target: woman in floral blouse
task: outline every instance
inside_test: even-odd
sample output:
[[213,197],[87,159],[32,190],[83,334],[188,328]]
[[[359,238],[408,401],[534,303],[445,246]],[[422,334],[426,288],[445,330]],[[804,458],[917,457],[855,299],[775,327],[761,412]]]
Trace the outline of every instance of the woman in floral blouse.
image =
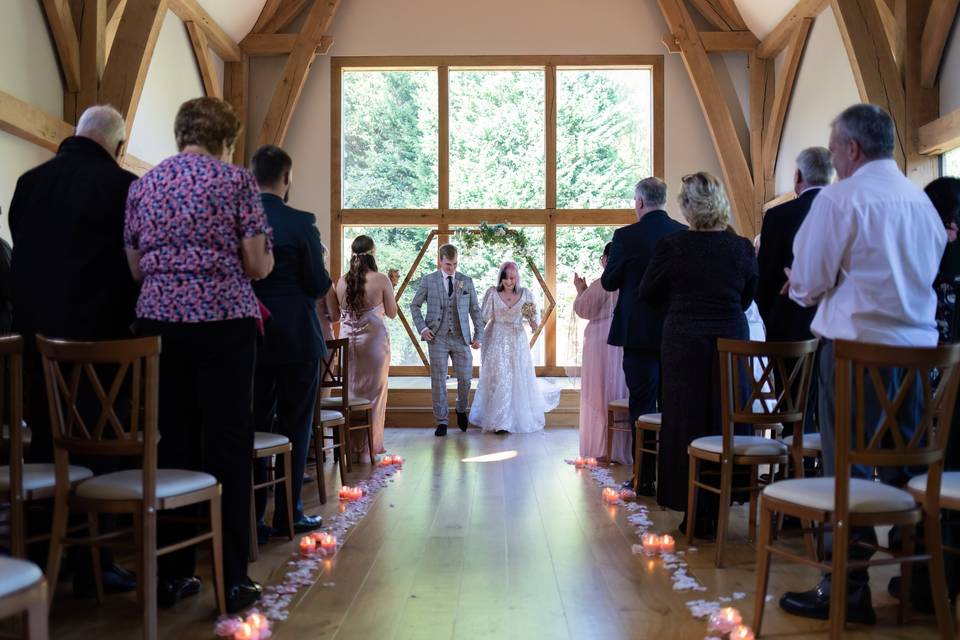
[[[224,573],[228,610],[238,611],[258,600],[261,587],[247,577],[253,429],[251,398],[259,309],[250,281],[263,278],[272,270],[271,234],[252,173],[228,162],[241,125],[229,104],[214,98],[198,98],[182,104],[175,119],[175,134],[180,153],[163,161],[131,186],[128,197],[124,238],[130,269],[143,284],[136,310],[141,335],[161,335],[159,430],[159,467],[208,471],[222,484],[223,548]],[[195,546],[160,557],[158,598],[161,606],[171,606],[179,599],[199,592],[200,580],[194,576]],[[166,543],[188,537],[196,530],[182,524],[159,529],[159,541]]]

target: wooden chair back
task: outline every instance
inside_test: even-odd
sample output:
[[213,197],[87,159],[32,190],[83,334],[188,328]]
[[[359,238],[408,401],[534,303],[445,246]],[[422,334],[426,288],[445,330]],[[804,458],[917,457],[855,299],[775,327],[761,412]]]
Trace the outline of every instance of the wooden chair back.
[[[0,455],[6,456],[9,467],[9,479],[8,496],[11,509],[11,520],[10,524],[11,528],[23,527],[23,504],[25,499],[23,485],[24,448],[22,423],[23,419],[22,376],[23,338],[18,335],[0,336],[0,423],[2,430],[0,437]],[[25,558],[25,550],[22,532],[11,531],[10,537],[13,557]]]
[[[337,398],[337,390],[343,408],[347,407],[349,396],[349,338],[326,340],[328,355],[321,360],[320,375],[320,389],[330,389],[334,392],[332,397]],[[316,411],[317,422],[319,419],[320,403],[318,401]]]
[[[960,343],[927,348],[896,347],[837,340],[833,346],[836,363],[836,470],[838,496],[847,496],[851,467],[858,464],[873,467],[928,467],[929,477],[927,485],[928,496],[939,496],[945,452],[960,379]],[[919,394],[920,415],[911,435],[898,417],[915,394]],[[873,433],[868,435],[865,409],[868,390],[874,394],[883,410]],[[938,372],[940,380],[935,389],[932,380]],[[898,370],[895,377],[891,375],[891,370]]]
[[143,472],[144,502],[149,505],[155,502],[158,430],[158,385],[160,337],[149,337],[125,340],[86,342],[50,339],[37,335],[37,348],[41,356],[51,422],[58,484],[66,483],[70,455],[113,458],[120,457],[137,457],[141,459]]
[[816,339],[794,342],[763,342],[721,339],[717,342],[720,364],[721,411],[725,451],[731,441],[734,424],[751,424],[757,430],[778,424],[795,425],[803,423],[818,343]]

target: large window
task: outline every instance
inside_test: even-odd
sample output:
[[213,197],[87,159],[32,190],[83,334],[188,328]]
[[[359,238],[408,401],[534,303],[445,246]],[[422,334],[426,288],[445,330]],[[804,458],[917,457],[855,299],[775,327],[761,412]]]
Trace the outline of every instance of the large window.
[[960,177],[960,146],[942,155],[942,175],[945,176]]
[[512,258],[520,263],[524,284],[532,290],[542,310],[547,304],[544,285],[551,291],[557,305],[531,351],[541,375],[562,375],[579,366],[585,322],[573,313],[575,271],[591,281],[600,276],[602,250],[615,228],[633,221],[633,187],[640,178],[663,174],[663,56],[547,56],[467,57],[332,58],[331,253],[335,272],[346,268],[350,241],[362,232],[373,237],[378,246],[377,260],[381,270],[398,269],[402,281],[429,237],[430,242],[400,299],[402,318],[390,323],[393,373],[422,375],[427,371],[403,323],[411,323],[407,307],[423,275],[436,268],[436,245],[455,239],[457,230],[476,228],[481,222],[509,224],[527,235],[530,255],[542,277],[544,287],[522,259],[499,247],[478,246],[460,256],[461,270],[474,278],[480,298],[494,281],[499,263]]

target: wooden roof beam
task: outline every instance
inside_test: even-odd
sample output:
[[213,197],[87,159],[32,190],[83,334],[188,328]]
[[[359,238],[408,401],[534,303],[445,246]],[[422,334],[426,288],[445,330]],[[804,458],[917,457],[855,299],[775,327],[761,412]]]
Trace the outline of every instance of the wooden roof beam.
[[65,0],[42,0],[43,9],[58,52],[58,57],[63,74],[65,87],[68,92],[79,92],[81,84],[79,41],[76,26],[69,2]]
[[[703,31],[698,33],[705,49],[708,53],[741,52],[753,52],[760,42],[750,31]],[[673,34],[664,34],[662,42],[670,53],[680,53],[680,48]]]
[[242,53],[239,46],[199,4],[197,0],[169,0],[169,8],[184,22],[194,22],[203,29],[207,38],[209,45],[223,61],[237,62],[241,59]]
[[[241,50],[247,55],[252,57],[284,55],[292,51],[297,38],[297,34],[255,34],[251,33],[240,42]],[[316,48],[316,55],[325,55],[333,44],[333,38],[329,36],[323,36]]]
[[799,0],[793,8],[774,28],[761,42],[757,49],[757,55],[762,58],[775,58],[789,43],[794,30],[799,22],[808,18],[815,18],[829,5],[829,0]]
[[919,153],[926,155],[939,155],[951,150],[960,146],[960,109],[957,109],[919,128]]
[[936,83],[938,73],[946,43],[948,39],[960,4],[960,0],[932,0],[921,37],[921,48],[920,83],[922,88],[932,88]]
[[223,98],[223,93],[209,48],[206,33],[198,23],[190,21],[184,23],[188,33],[195,56],[205,93],[207,97]]
[[267,0],[261,13],[252,30],[253,33],[259,33],[270,34],[279,32],[295,20],[302,12],[307,4],[307,0]]
[[736,5],[734,0],[692,0],[693,4],[703,17],[713,26],[722,31],[745,31],[747,27]]
[[104,34],[105,41],[104,46],[105,56],[108,57],[114,41],[119,24],[128,0],[110,0],[107,9],[107,15]]

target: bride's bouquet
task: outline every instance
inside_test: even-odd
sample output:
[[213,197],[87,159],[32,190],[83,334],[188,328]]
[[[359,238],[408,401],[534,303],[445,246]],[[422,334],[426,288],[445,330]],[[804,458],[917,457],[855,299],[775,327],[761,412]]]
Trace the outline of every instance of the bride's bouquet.
[[526,302],[522,304],[520,311],[522,316],[525,320],[529,322],[533,322],[535,318],[536,314],[536,307],[534,303],[530,302]]

